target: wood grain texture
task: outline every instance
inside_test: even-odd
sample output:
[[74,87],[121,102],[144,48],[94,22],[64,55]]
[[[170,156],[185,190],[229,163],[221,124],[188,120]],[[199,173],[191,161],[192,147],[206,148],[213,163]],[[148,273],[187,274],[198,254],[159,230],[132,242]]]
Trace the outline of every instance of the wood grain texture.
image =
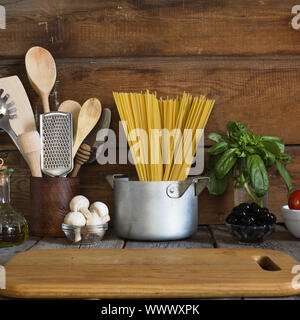
[[298,33],[291,28],[291,9],[296,3],[291,0],[282,1],[278,0],[261,1],[243,0],[213,0],[207,1],[183,0],[138,1],[134,0],[106,1],[89,0],[83,1],[75,0],[46,0],[42,1],[30,0],[17,1],[7,0],[2,2],[6,9],[7,15],[7,30],[0,30],[0,36],[5,45],[0,47],[0,56],[5,57],[23,57],[29,47],[39,44],[52,52],[55,58],[62,57],[103,57],[112,56],[116,57],[145,56],[162,56],[245,55],[260,55],[299,54],[300,48]]
[[[100,249],[80,250],[76,249],[62,250],[33,250],[21,253],[12,258],[5,266],[7,275],[6,288],[0,294],[11,297],[44,298],[189,298],[222,297],[288,296],[298,294],[300,290],[293,289],[291,283],[293,276],[290,271],[297,262],[288,255],[280,251],[249,249],[142,249]],[[266,271],[259,266],[263,257],[267,257],[280,270],[274,271]]]
[[199,226],[197,233],[192,237],[185,240],[177,241],[150,241],[146,242],[142,241],[126,241],[125,249],[134,248],[142,248],[146,249],[153,248],[151,249],[164,248],[202,248],[213,248],[213,239],[207,227],[205,226]]
[[[81,193],[89,198],[90,202],[100,201],[105,202],[108,206],[113,219],[113,192],[105,179],[106,175],[115,173],[134,174],[136,169],[131,165],[101,165],[95,163],[83,166],[80,171]],[[5,152],[0,152],[0,156],[6,158],[6,163],[15,170],[11,180],[12,204],[28,217],[30,214],[30,200],[29,183],[30,172],[20,154],[16,151],[7,151]],[[230,187],[223,196],[210,196],[206,189],[199,197],[199,224],[220,224],[224,223],[225,219],[230,212],[233,206],[233,191]],[[281,206],[287,203],[285,186],[277,170],[273,169],[270,173],[269,206],[270,210],[277,215],[278,221],[282,221],[280,214]],[[300,147],[287,147],[286,152],[292,156],[292,161],[288,168],[294,184],[300,186],[300,165]]]
[[[99,98],[103,107],[112,108],[112,127],[117,133],[119,118],[111,91],[139,91],[147,89],[155,91],[161,96],[174,96],[179,95],[186,91],[195,95],[204,94],[216,100],[215,106],[206,128],[206,133],[215,132],[224,132],[227,121],[232,120],[241,121],[257,134],[274,135],[281,137],[288,144],[298,144],[300,140],[300,134],[298,127],[300,117],[297,107],[300,103],[300,87],[296,84],[300,83],[300,59],[264,59],[214,58],[199,58],[192,57],[186,58],[97,59],[91,59],[80,61],[65,59],[57,61],[58,75],[58,80],[50,98],[50,107],[55,111],[56,105],[67,99],[73,99],[81,104],[86,100],[94,96]],[[23,61],[10,61],[10,64],[0,65],[0,77],[18,73],[30,98],[35,113],[42,112],[41,102],[30,86],[26,76]],[[211,144],[211,141],[206,140],[205,144]]]

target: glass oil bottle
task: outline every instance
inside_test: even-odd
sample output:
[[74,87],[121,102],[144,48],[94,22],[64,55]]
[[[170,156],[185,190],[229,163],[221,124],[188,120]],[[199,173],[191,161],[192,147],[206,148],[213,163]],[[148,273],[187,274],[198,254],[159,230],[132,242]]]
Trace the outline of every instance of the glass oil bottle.
[[4,161],[0,158],[0,248],[12,246],[22,244],[27,240],[28,236],[28,225],[25,218],[10,205],[10,177],[13,172],[13,169],[8,169],[3,165]]

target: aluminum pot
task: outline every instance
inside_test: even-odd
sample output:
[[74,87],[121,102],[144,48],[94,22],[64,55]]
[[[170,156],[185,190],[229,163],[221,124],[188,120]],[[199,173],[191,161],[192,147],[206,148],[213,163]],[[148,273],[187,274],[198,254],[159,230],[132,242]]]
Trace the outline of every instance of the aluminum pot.
[[132,180],[123,175],[111,175],[106,178],[114,190],[114,229],[119,237],[132,240],[146,240],[153,241],[185,239],[191,236],[197,231],[198,221],[198,200],[197,196],[203,191],[209,181],[209,177],[191,177],[183,181],[149,181],[145,182]]

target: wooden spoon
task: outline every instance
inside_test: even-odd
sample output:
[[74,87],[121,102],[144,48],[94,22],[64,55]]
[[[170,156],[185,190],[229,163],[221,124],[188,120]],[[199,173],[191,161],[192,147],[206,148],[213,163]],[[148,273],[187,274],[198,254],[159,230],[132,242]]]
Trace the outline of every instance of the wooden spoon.
[[78,118],[77,130],[75,133],[75,135],[73,147],[73,159],[76,154],[79,147],[84,140],[94,127],[98,121],[101,115],[102,109],[100,101],[96,98],[91,98],[86,101],[81,108]]
[[18,144],[21,152],[31,171],[32,176],[35,177],[42,177],[40,161],[41,149],[41,142],[39,133],[36,131],[31,131],[22,134],[18,136]]
[[81,144],[81,145],[75,157],[75,162],[74,169],[71,175],[71,177],[76,177],[82,165],[88,161],[90,157],[91,153],[91,148],[89,145],[85,144]]
[[54,85],[56,78],[56,67],[55,62],[50,52],[45,49],[41,47],[33,47],[27,51],[25,58],[25,63],[27,75],[32,87],[41,98],[42,100],[44,112],[50,112],[49,103],[49,95]]
[[58,111],[71,113],[72,115],[73,128],[74,138],[77,131],[77,128],[78,118],[81,107],[81,106],[78,102],[71,100],[67,100],[63,102],[59,105]]

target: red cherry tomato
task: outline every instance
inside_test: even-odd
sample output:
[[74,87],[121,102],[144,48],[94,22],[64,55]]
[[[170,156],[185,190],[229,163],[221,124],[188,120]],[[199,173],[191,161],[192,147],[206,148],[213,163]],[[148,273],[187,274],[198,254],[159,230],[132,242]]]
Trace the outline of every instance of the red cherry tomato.
[[293,192],[290,196],[288,201],[288,205],[290,209],[299,210],[300,210],[300,190],[297,190]]

